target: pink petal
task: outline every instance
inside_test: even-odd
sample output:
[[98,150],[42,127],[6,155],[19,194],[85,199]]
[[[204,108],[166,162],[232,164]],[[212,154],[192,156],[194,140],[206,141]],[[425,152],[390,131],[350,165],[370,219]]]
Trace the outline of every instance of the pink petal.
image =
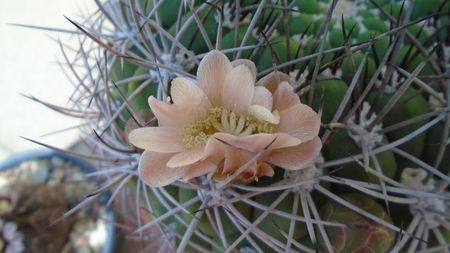
[[277,111],[281,111],[296,105],[300,104],[300,100],[298,95],[293,91],[293,87],[287,82],[281,82],[276,90],[273,95],[273,108],[279,110]]
[[313,111],[310,107],[302,104],[298,104],[280,112],[280,122],[278,128],[279,132],[286,133],[300,139],[303,142],[310,140],[314,138],[318,135],[320,127],[320,118],[317,113]]
[[153,113],[158,120],[160,126],[177,126],[181,127],[189,124],[192,120],[193,116],[181,108],[171,104],[158,100],[151,95],[148,100],[151,109]]
[[218,165],[208,160],[204,160],[206,161],[200,161],[190,166],[188,166],[186,173],[183,178],[184,180],[188,180],[197,177],[208,174],[216,170]]
[[232,69],[226,77],[222,97],[222,102],[226,107],[239,113],[245,113],[250,105],[253,97],[254,87],[254,83],[252,75],[249,69],[244,65],[240,65],[237,67]]
[[266,87],[270,92],[274,93],[278,86],[281,82],[285,81],[289,82],[290,79],[289,76],[283,73],[279,72],[272,72],[270,73],[259,80],[258,85],[260,85]]
[[245,183],[254,180],[255,176],[273,176],[273,168],[267,163],[260,161],[254,161],[250,164],[246,165],[255,155],[250,152],[236,148],[230,144],[224,143],[215,138],[211,138],[205,148],[206,157],[207,155],[209,161],[214,160],[213,164],[224,164],[220,168],[214,167],[217,170],[213,177],[217,180],[223,180],[230,176],[245,165],[247,166],[243,172],[235,178]]
[[173,168],[190,165],[202,159],[203,157],[204,147],[201,147],[197,148],[192,148],[188,150],[178,153],[172,156],[172,158],[168,161],[167,166],[171,168]]
[[147,150],[163,153],[171,153],[180,152],[186,150],[186,149],[182,141],[183,135],[183,130],[178,127],[168,126],[164,126],[160,127],[148,127],[138,128],[131,131],[128,137],[130,142],[135,146]]
[[159,187],[167,185],[179,179],[184,176],[186,172],[186,168],[168,168],[166,165],[167,162],[173,154],[163,154],[149,151],[145,151],[141,156],[138,168],[139,175],[142,180],[147,184],[153,187]]
[[256,79],[257,69],[255,65],[252,61],[245,59],[238,59],[231,62],[231,63],[233,67],[234,68],[240,65],[244,65],[248,67],[248,68],[251,72],[253,77],[253,81],[257,80]]
[[301,144],[297,146],[279,149],[267,151],[263,158],[266,161],[270,163],[285,169],[292,170],[299,170],[311,165],[319,154],[322,146],[320,138],[316,137],[310,141]]
[[259,169],[259,176],[265,176],[272,177],[274,175],[274,171],[272,166],[264,162],[260,162],[258,163]]
[[231,70],[232,66],[230,62],[226,56],[222,52],[215,50],[211,50],[202,60],[199,65],[197,73],[197,78],[199,86],[206,94],[213,106],[220,106],[222,103],[222,93],[225,82],[225,78]]
[[172,81],[171,92],[171,96],[174,103],[178,108],[183,108],[184,111],[188,111],[191,115],[197,117],[197,118],[206,116],[208,110],[211,106],[211,104],[203,90],[201,89],[190,80],[185,78],[176,78]]
[[[232,146],[236,148],[248,151],[253,153],[260,152],[266,149],[275,149],[298,145],[302,142],[298,139],[282,133],[271,134],[265,133],[256,134],[243,137],[240,137],[225,133],[217,133],[210,137],[220,141],[224,144],[222,145]],[[212,144],[209,148],[207,144],[207,149],[213,149]],[[213,153],[211,150],[209,154]],[[215,151],[217,148],[215,145]]]
[[214,134],[209,140],[205,147],[204,157],[213,162],[217,164],[224,162],[223,166],[220,170],[219,174],[224,174],[230,173],[237,169],[247,161],[251,158],[250,154],[244,151],[237,149],[229,144],[225,143],[219,138],[214,137],[217,135],[222,137],[227,135],[231,136],[233,135],[218,133],[220,134]]
[[255,161],[248,165],[246,165],[247,162],[251,160],[253,155],[252,155],[248,153],[237,149],[231,146],[224,144],[223,143],[225,158],[223,168],[221,171],[223,175],[231,175],[236,171],[240,169],[243,165],[249,166],[245,169],[244,173],[247,171],[255,171],[256,169],[256,161]]
[[254,90],[254,96],[253,96],[251,104],[254,105],[258,105],[262,106],[266,108],[270,111],[272,111],[273,99],[272,93],[266,88],[262,86],[256,86]]

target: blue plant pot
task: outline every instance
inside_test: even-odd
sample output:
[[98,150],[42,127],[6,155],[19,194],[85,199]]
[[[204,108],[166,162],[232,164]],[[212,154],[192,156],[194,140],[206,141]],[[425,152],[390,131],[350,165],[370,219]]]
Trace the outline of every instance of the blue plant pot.
[[[83,172],[87,173],[94,172],[95,168],[89,163],[78,158],[65,154],[61,152],[46,150],[40,149],[42,150],[37,150],[22,152],[14,155],[0,162],[0,171],[12,169],[18,166],[23,162],[28,161],[32,161],[50,159],[56,157],[61,159],[64,161],[71,162],[79,167]],[[115,218],[115,214],[111,208],[106,208],[106,218],[112,222],[107,223],[107,236],[105,244],[102,249],[101,253],[115,253],[115,245],[116,229],[114,225]],[[102,199],[106,204],[106,197]]]

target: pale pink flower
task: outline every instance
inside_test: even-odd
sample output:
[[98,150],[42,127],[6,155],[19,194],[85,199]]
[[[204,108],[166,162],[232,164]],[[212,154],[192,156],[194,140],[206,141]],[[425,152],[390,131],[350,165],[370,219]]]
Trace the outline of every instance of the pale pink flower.
[[[255,87],[256,69],[254,63],[248,60],[238,60],[230,62],[224,54],[214,50],[207,54],[201,62],[198,68],[196,81],[181,77],[173,80],[171,88],[171,99],[173,103],[162,102],[153,97],[149,97],[149,104],[159,123],[159,127],[151,127],[137,128],[130,133],[129,140],[132,144],[144,150],[139,163],[139,173],[144,182],[155,187],[167,185],[179,179],[186,180],[206,174],[213,174],[216,180],[222,180],[232,175],[242,182],[250,182],[262,176],[270,176],[274,174],[273,165],[289,170],[298,170],[309,166],[320,152],[321,144],[318,134],[320,126],[320,118],[311,108],[300,103],[298,95],[294,93],[287,75],[274,72],[261,79]],[[247,163],[245,170],[237,176],[232,174]],[[252,159],[258,154],[258,159]]]

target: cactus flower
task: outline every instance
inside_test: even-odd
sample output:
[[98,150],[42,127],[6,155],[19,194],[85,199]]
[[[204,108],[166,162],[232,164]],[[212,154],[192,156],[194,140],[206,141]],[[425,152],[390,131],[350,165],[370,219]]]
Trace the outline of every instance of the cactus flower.
[[262,78],[256,86],[256,68],[253,62],[243,59],[230,62],[223,53],[215,50],[208,53],[199,64],[196,81],[182,77],[176,78],[172,81],[170,102],[163,102],[149,96],[149,104],[159,123],[159,127],[146,127],[134,129],[129,135],[129,141],[134,145],[144,150],[140,160],[138,169],[141,178],[148,184],[155,187],[167,185],[179,179],[187,180],[206,174],[212,175],[216,180],[222,180],[232,176],[237,180],[246,183],[256,180],[262,176],[270,176],[274,174],[273,167],[277,166],[287,170],[297,170],[305,168],[312,163],[319,153],[321,144],[318,134],[320,126],[320,118],[311,108],[301,103],[288,81],[289,77],[281,73],[272,73]]

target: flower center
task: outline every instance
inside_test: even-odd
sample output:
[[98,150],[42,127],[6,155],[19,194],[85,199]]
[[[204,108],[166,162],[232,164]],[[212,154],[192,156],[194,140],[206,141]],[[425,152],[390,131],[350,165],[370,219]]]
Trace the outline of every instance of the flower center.
[[204,118],[195,121],[189,126],[184,128],[184,136],[183,141],[186,147],[189,148],[196,147],[205,144],[209,137],[215,133],[220,132],[228,133],[233,135],[242,137],[259,133],[274,133],[276,130],[276,125],[268,122],[257,119],[249,115],[238,114],[231,110],[223,107],[214,107],[209,109],[208,116]]

